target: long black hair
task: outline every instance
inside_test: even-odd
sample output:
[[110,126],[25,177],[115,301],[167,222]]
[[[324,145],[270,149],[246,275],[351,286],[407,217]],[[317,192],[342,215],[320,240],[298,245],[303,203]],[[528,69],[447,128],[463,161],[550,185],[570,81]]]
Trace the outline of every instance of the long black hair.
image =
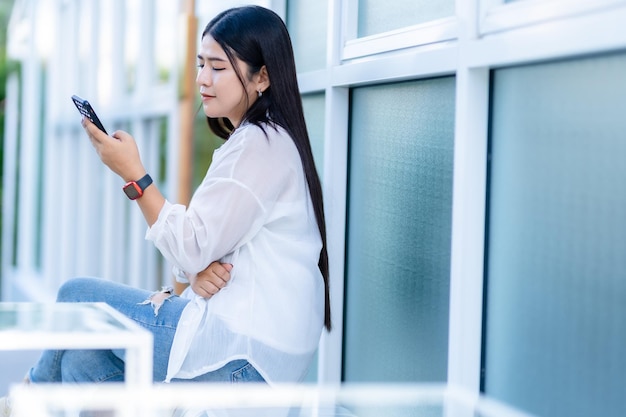
[[[281,18],[271,10],[258,6],[245,6],[227,10],[217,15],[204,29],[202,36],[210,35],[222,48],[237,72],[239,67],[235,64],[235,57],[249,65],[249,73],[245,75],[248,80],[265,65],[270,81],[270,87],[247,109],[242,121],[257,125],[263,128],[264,124],[277,124],[288,132],[297,147],[303,166],[322,242],[322,247],[318,265],[324,280],[325,294],[325,312],[324,323],[327,330],[331,330],[331,321],[329,291],[329,273],[324,210],[321,183],[315,166],[309,138],[306,126],[298,84],[291,40],[286,27]],[[227,118],[206,118],[212,131],[221,138],[227,139],[233,130],[233,126]],[[246,81],[243,74],[236,72],[244,89]]]

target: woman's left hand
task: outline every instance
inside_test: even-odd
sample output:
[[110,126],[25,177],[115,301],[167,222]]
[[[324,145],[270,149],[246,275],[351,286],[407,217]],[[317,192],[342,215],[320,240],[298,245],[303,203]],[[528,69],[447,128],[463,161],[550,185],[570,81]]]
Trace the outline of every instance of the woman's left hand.
[[141,160],[137,145],[134,139],[129,133],[119,130],[109,136],[100,130],[87,118],[83,118],[82,124],[102,162],[118,175],[126,182],[136,180],[144,176],[146,172]]
[[190,278],[190,284],[194,293],[208,299],[219,292],[223,288],[224,288],[230,279],[230,272],[234,265],[213,261],[207,268],[196,275]]

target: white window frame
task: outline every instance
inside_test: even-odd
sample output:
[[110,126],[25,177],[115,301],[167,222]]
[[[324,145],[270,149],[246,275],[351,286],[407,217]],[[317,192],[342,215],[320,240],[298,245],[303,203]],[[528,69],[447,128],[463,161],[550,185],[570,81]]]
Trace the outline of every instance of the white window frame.
[[624,5],[624,0],[523,0],[507,3],[503,0],[480,0],[480,34],[484,35],[526,26],[533,25],[570,17],[583,16],[596,12],[609,11]]
[[329,234],[328,238],[331,264],[331,299],[334,316],[334,331],[323,336],[320,347],[318,380],[322,383],[339,383],[341,379],[343,339],[343,314],[345,253],[346,179],[348,155],[349,89],[358,86],[450,75],[456,76],[455,142],[450,285],[450,313],[448,367],[448,383],[478,393],[480,389],[481,367],[484,256],[490,73],[497,68],[622,50],[626,50],[626,31],[622,30],[626,17],[626,0],[527,0],[506,4],[501,0],[455,0],[456,16],[357,39],[355,12],[358,0],[328,0],[327,66],[323,69],[298,74],[302,93],[326,92],[326,120],[324,182]]

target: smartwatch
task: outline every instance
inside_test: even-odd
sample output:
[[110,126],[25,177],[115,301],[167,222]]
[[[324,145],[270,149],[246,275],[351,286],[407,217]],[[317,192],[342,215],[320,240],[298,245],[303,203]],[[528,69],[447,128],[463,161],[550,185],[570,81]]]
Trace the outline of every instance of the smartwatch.
[[141,197],[147,187],[153,183],[153,181],[149,174],[147,174],[140,179],[136,181],[131,181],[127,183],[122,187],[124,192],[130,200],[135,200]]

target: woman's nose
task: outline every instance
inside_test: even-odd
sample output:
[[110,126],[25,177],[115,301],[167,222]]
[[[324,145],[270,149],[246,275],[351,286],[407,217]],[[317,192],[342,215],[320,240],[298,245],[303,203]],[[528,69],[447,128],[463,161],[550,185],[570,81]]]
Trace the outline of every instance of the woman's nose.
[[199,86],[204,85],[211,85],[212,81],[210,73],[205,66],[205,67],[199,69],[198,74],[197,72],[196,82]]

